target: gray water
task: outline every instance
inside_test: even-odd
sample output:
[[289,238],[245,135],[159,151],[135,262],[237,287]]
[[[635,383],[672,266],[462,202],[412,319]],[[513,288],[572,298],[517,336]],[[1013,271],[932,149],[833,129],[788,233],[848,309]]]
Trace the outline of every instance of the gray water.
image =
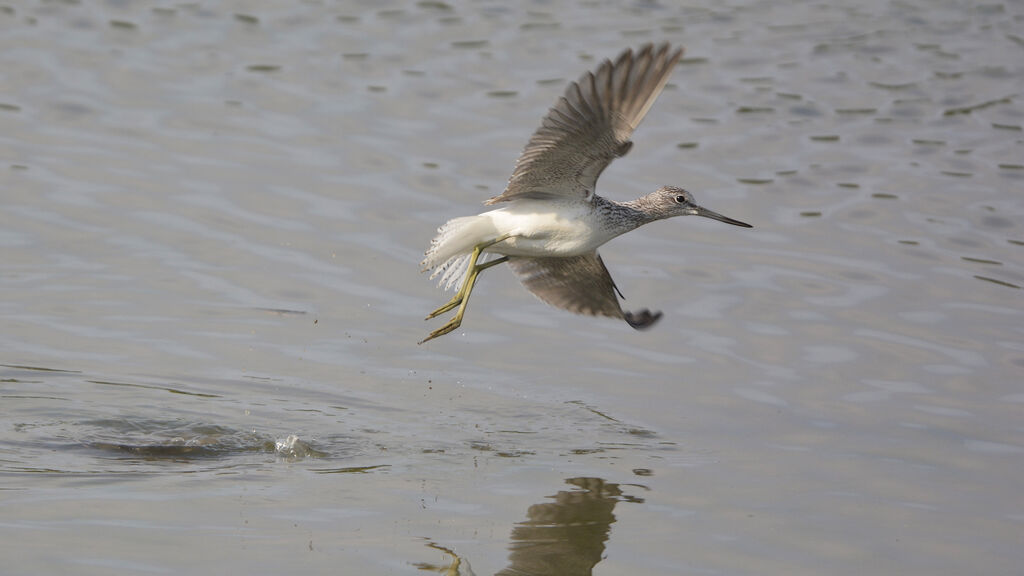
[[[1024,562],[1024,291],[1024,3],[908,2],[706,3],[295,2],[177,3],[14,2],[0,7],[0,556],[5,574],[339,573],[344,574],[1014,574]],[[661,308],[665,319],[645,333],[613,320],[574,316],[539,303],[501,266],[482,275],[461,329],[420,347],[415,344],[444,320],[421,320],[447,298],[417,265],[436,227],[501,191],[522,146],[567,82],[628,46],[663,40],[686,46],[686,56],[635,138],[634,150],[603,174],[598,193],[623,201],[667,184],[686,186],[702,205],[756,226],[748,231],[693,217],[659,222],[615,240],[600,251],[631,308]]]

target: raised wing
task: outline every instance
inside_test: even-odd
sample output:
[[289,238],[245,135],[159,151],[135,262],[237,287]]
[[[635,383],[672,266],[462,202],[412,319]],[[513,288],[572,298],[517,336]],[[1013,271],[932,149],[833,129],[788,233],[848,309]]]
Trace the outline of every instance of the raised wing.
[[595,251],[582,256],[541,258],[509,257],[508,265],[524,286],[537,297],[550,305],[578,314],[599,315],[623,319],[635,329],[649,328],[663,315],[643,309],[636,313],[623,312],[616,295],[617,288],[599,255]]
[[631,49],[623,52],[614,63],[606,59],[595,72],[589,72],[568,86],[565,93],[548,113],[522,153],[504,192],[485,203],[490,204],[521,198],[549,198],[553,196],[574,196],[582,201],[591,199],[599,175],[614,159],[627,153],[631,147],[630,137],[662,90],[682,54],[682,49],[672,50],[669,44],[654,45],[646,44],[635,53]]

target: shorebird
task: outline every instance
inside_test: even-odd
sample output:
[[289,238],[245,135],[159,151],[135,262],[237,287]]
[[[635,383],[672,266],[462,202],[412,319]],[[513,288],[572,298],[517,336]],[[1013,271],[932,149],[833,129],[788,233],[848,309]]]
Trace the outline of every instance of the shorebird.
[[624,155],[632,148],[631,135],[660,94],[684,50],[648,44],[635,51],[627,48],[614,62],[606,60],[596,69],[570,84],[536,130],[516,164],[505,190],[484,203],[503,206],[477,215],[452,219],[440,227],[422,263],[423,271],[433,270],[432,279],[440,275],[440,284],[448,291],[462,279],[454,298],[427,316],[428,320],[458,307],[453,319],[428,335],[420,344],[451,332],[460,326],[477,277],[484,270],[505,262],[527,290],[548,304],[577,314],[600,315],[624,320],[635,329],[647,329],[663,315],[644,309],[634,312],[623,311],[617,297],[623,297],[596,250],[607,241],[653,221],[692,214],[747,228],[752,226],[696,205],[693,196],[682,188],[666,186],[635,200],[620,203],[597,195],[594,190],[600,173],[616,158]]

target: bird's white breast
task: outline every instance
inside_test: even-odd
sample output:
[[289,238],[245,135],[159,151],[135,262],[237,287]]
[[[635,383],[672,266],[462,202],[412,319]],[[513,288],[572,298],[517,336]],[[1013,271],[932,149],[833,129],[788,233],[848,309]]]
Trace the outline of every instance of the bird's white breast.
[[612,237],[602,228],[590,203],[571,203],[565,204],[548,201],[520,201],[508,206],[482,214],[490,219],[498,235],[511,234],[510,238],[486,251],[515,256],[543,256],[564,257],[589,253]]

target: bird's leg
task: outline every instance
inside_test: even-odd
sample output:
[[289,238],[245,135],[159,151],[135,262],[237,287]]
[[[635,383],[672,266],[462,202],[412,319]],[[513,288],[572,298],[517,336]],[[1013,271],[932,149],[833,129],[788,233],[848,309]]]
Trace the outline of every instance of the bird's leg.
[[[470,276],[474,274],[474,269],[478,267],[476,263],[485,249],[493,245],[501,242],[511,236],[507,234],[496,239],[482,243],[474,247],[467,270],[467,275],[457,292],[449,302],[426,316],[425,320],[429,320],[454,308],[460,305],[466,295],[467,290],[471,290],[471,284],[468,280]],[[491,266],[505,261],[505,259],[500,259],[481,265],[477,273]]]
[[445,305],[439,314],[458,305],[458,309],[455,315],[450,321],[440,328],[430,333],[428,337],[418,343],[421,344],[440,336],[447,334],[457,329],[461,324],[473,286],[479,273],[495,265],[500,264],[508,260],[506,255],[492,261],[472,267],[465,281],[462,292],[464,292],[460,299],[453,304],[451,303]]
[[510,238],[511,234],[505,234],[494,240],[477,245],[472,252],[466,276],[456,295],[448,303],[429,314],[425,319],[431,319],[458,306],[456,314],[448,323],[433,332],[426,338],[418,343],[420,344],[453,331],[460,326],[471,293],[477,277],[479,273],[491,267],[507,261],[508,257],[504,256],[482,264],[477,264],[479,257],[486,248]]
[[446,304],[428,315],[424,320],[429,320],[458,306],[468,299],[469,292],[471,291],[477,274],[490,267],[507,261],[508,257],[502,257],[480,265],[475,265],[476,258],[471,259],[470,267],[467,276],[462,285],[454,297]]

